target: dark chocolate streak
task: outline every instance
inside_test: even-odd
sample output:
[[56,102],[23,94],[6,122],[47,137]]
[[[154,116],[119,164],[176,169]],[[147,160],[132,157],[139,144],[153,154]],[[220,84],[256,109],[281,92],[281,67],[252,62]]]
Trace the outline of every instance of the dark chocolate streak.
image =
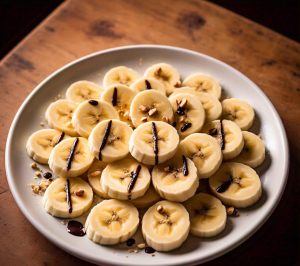
[[107,142],[111,129],[112,124],[112,120],[111,119],[108,123],[107,127],[106,127],[103,139],[99,150],[99,154],[98,158],[101,162],[102,158],[102,154],[101,153],[105,146]]
[[216,188],[216,192],[221,193],[225,192],[229,187],[232,183],[233,181],[233,179],[230,175],[229,179],[224,182],[218,187]]
[[153,150],[155,154],[155,165],[157,165],[159,160],[158,159],[158,151],[159,153],[158,146],[158,139],[156,125],[153,121],[152,123],[152,138],[154,142],[153,149]]
[[114,89],[112,99],[112,105],[115,106],[117,105],[117,89],[115,86]]
[[62,132],[58,140],[54,146],[55,146],[62,141],[65,135],[65,134],[66,133]]
[[145,80],[146,88],[148,90],[152,89],[150,82],[147,80]]
[[225,148],[225,134],[224,132],[222,120],[220,120],[220,134],[221,140],[220,147],[221,145],[221,150],[224,150]]
[[79,140],[80,139],[76,138],[72,145],[70,153],[67,160],[67,170],[70,170],[71,169],[71,165],[74,157],[76,148],[79,142]]
[[128,186],[128,193],[132,193],[131,192],[133,189],[139,175],[141,169],[141,165],[138,165],[136,171],[134,172],[133,170],[131,173],[131,178],[130,182]]
[[188,165],[186,157],[183,155],[182,158],[183,164],[183,168],[182,168],[183,170],[183,174],[184,176],[188,176],[189,174]]
[[87,102],[93,106],[97,106],[98,105],[98,101],[94,100],[90,100]]
[[66,200],[67,198],[68,209],[69,213],[72,213],[72,202],[70,190],[70,182],[68,178],[66,181],[65,192],[66,190]]

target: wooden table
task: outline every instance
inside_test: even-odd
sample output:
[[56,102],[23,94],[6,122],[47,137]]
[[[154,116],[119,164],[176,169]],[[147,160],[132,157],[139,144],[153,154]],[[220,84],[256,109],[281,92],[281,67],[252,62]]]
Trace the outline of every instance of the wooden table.
[[99,0],[69,0],[62,4],[0,62],[0,130],[1,134],[0,151],[0,265],[88,265],[57,248],[34,229],[21,213],[15,203],[9,190],[5,175],[4,156],[6,137],[12,120],[21,103],[36,85],[56,69],[75,59],[92,52],[122,45],[147,43],[173,45],[198,51],[220,59],[238,69],[259,85],[274,104],[284,123],[289,139],[291,160],[288,184],[282,200],[274,213],[265,225],[252,237],[238,248],[224,256],[205,265],[252,265],[263,261],[265,265],[295,265],[300,263],[299,252],[299,237],[300,175],[300,59],[300,45],[272,31],[222,8],[208,2],[192,0],[187,1],[157,0],[140,1],[136,0]]

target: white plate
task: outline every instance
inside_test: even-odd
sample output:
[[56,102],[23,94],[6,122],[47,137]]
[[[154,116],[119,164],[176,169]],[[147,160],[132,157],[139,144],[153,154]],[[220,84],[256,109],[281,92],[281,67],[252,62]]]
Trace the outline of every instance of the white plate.
[[[66,251],[80,258],[98,264],[102,263],[114,265],[174,265],[203,263],[219,256],[239,245],[253,234],[264,223],[274,210],[280,199],[287,181],[288,165],[289,160],[286,135],[281,121],[272,104],[258,87],[241,73],[222,62],[208,56],[184,49],[165,46],[147,45],[122,47],[99,52],[84,57],[65,66],[54,73],[37,86],[24,102],[15,117],[9,132],[6,148],[6,169],[9,185],[13,195],[19,207],[31,223],[45,236],[51,241]],[[157,253],[154,257],[143,252],[129,254],[125,245],[114,247],[101,246],[92,242],[86,237],[76,237],[66,232],[66,227],[57,220],[46,213],[42,208],[41,197],[33,195],[28,184],[32,182],[33,171],[29,168],[31,161],[26,154],[25,145],[27,139],[31,133],[40,128],[39,124],[43,119],[46,108],[59,93],[64,93],[69,84],[78,80],[85,79],[101,83],[104,74],[109,68],[120,65],[124,65],[134,68],[142,75],[147,67],[158,62],[164,62],[169,63],[178,69],[183,78],[194,72],[202,72],[210,74],[218,79],[227,95],[245,99],[253,106],[256,112],[255,132],[260,133],[265,142],[267,150],[267,158],[263,166],[258,169],[261,177],[264,192],[260,202],[253,207],[241,212],[241,216],[237,218],[229,218],[226,229],[220,236],[210,239],[201,239],[190,236],[181,248],[169,253]]]

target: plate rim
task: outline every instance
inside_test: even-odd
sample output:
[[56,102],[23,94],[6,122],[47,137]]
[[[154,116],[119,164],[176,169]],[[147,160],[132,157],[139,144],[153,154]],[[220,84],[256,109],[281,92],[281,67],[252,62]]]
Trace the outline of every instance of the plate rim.
[[[260,97],[265,98],[272,110],[281,131],[280,137],[282,138],[284,149],[283,155],[284,161],[283,169],[284,173],[283,180],[278,195],[273,201],[269,208],[266,210],[266,214],[263,219],[256,223],[257,226],[242,236],[237,237],[236,241],[230,244],[225,248],[223,250],[214,252],[213,254],[202,259],[200,263],[204,263],[219,257],[232,250],[244,242],[257,232],[272,214],[278,205],[281,199],[287,183],[288,178],[290,161],[288,141],[284,126],[280,116],[276,109],[266,94],[251,80],[241,72],[228,64],[211,56],[189,49],[167,45],[142,44],[138,45],[128,45],[111,48],[94,52],[81,57],[66,64],[53,72],[44,79],[30,92],[18,109],[10,126],[6,141],[5,152],[5,165],[6,175],[9,187],[15,201],[22,213],[39,232],[51,242],[70,254],[81,259],[94,263],[101,263],[86,256],[83,251],[72,248],[72,246],[66,246],[58,239],[44,228],[26,209],[16,189],[13,184],[13,177],[11,169],[11,145],[15,128],[19,120],[21,114],[30,100],[45,84],[59,73],[76,64],[102,54],[111,53],[124,50],[145,49],[149,48],[173,50],[173,51],[181,52],[203,57],[227,68],[250,84],[256,91]],[[123,261],[118,263],[113,260],[102,258],[100,262],[110,265],[140,265],[136,263]],[[183,261],[179,261],[171,265],[180,265],[183,263],[191,265],[192,264],[198,263],[199,258],[192,257],[191,259]],[[158,264],[161,265],[169,265],[167,264]]]

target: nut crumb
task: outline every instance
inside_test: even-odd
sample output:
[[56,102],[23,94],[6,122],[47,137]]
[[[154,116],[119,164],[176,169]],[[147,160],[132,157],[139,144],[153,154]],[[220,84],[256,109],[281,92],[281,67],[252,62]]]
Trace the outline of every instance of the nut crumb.
[[146,243],[141,243],[136,246],[140,249],[144,249],[146,245],[144,244]]
[[45,126],[45,123],[44,122],[40,122],[40,126],[43,127]]
[[226,210],[227,214],[230,216],[238,217],[239,215],[238,209],[237,209],[233,207],[228,207]]
[[47,180],[43,180],[38,184],[37,185],[33,184],[31,186],[32,192],[36,194],[41,194],[46,191],[46,190],[51,183],[53,181],[49,179],[45,179]]
[[98,176],[102,173],[101,172],[100,170],[96,170],[96,171],[90,173],[89,176],[94,177]]
[[177,82],[174,86],[176,88],[180,88],[181,86],[181,82]]
[[38,169],[37,164],[34,162],[31,163],[31,168],[34,169]]
[[147,122],[148,118],[147,117],[143,117],[139,120],[141,120],[141,122]]
[[182,98],[179,105],[181,108],[185,107],[187,103],[187,99],[186,98]]
[[155,108],[154,108],[150,109],[150,111],[148,113],[149,116],[151,116],[155,114],[156,112],[157,114],[157,109]]
[[84,194],[84,190],[81,189],[81,190],[75,192],[75,195],[79,197],[82,197]]
[[139,107],[140,111],[145,112],[147,112],[149,110],[146,106],[142,105]]
[[41,171],[36,171],[35,174],[37,177],[41,177],[42,173]]
[[164,212],[163,211],[163,206],[162,205],[158,205],[157,207],[157,211],[160,213]]

